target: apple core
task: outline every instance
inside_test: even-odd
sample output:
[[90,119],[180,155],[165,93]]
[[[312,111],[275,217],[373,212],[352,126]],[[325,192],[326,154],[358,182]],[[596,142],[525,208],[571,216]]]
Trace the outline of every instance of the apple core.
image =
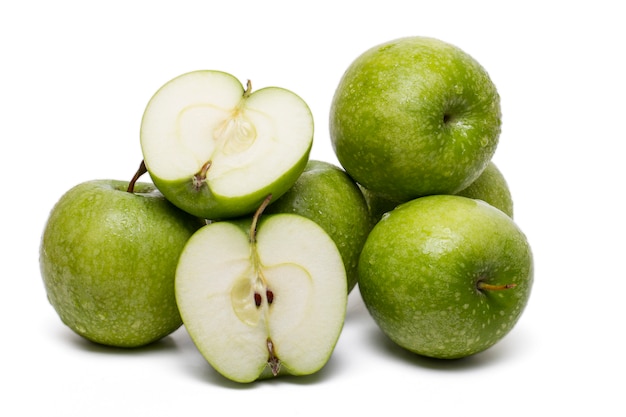
[[183,74],[171,80],[159,89],[148,103],[141,123],[141,145],[146,167],[155,184],[170,201],[184,210],[197,216],[212,219],[239,216],[252,213],[266,195],[272,193],[277,196],[285,192],[295,181],[304,168],[312,144],[313,134],[313,119],[309,108],[301,98],[289,90],[277,87],[266,87],[253,92],[251,81],[247,82],[245,91],[240,82],[230,74],[217,71],[202,70]]
[[205,226],[191,237],[181,255],[176,274],[176,297],[184,324],[197,347],[206,359],[219,373],[234,381],[249,382],[282,374],[303,375],[314,373],[327,362],[341,331],[347,304],[347,281],[341,255],[331,237],[314,221],[295,214],[271,214],[260,217],[261,212],[270,201],[268,196],[251,219],[213,222]]

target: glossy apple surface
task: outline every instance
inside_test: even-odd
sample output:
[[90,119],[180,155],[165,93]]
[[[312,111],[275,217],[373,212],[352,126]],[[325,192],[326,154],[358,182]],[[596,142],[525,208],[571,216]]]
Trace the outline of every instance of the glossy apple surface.
[[135,193],[126,192],[128,182],[108,180],[97,180],[79,184],[63,195],[51,211],[43,233],[40,249],[41,273],[49,301],[64,323],[79,335],[96,343],[120,347],[137,347],[156,341],[177,329],[182,323],[175,300],[174,280],[178,257],[188,239],[201,225],[198,219],[183,212],[168,202],[151,184],[139,183],[135,185]]
[[340,167],[325,161],[311,160],[292,188],[267,208],[266,213],[295,213],[306,217],[318,223],[333,239],[342,255],[348,280],[348,292],[354,288],[358,280],[357,272],[359,255],[372,225],[367,203],[358,186]]
[[387,42],[369,49],[355,59],[344,73],[335,91],[330,110],[330,134],[334,150],[341,165],[360,185],[393,201],[406,201],[421,196],[435,194],[453,194],[465,188],[478,177],[493,155],[498,144],[501,127],[500,99],[495,86],[487,72],[472,56],[455,46],[437,39],[421,37],[406,37]]
[[517,323],[528,302],[533,281],[533,258],[527,238],[509,216],[483,201],[457,196],[438,195],[415,199],[400,206],[385,215],[373,229],[364,247],[359,264],[359,287],[364,302],[375,321],[386,335],[401,347],[421,355],[445,359],[459,358],[475,354],[491,347],[505,336]]
[[[502,173],[491,160],[479,177],[469,186],[454,195],[463,196],[484,201],[501,210],[513,218],[513,202],[512,195],[507,182]],[[360,188],[367,202],[374,223],[381,219],[384,213],[391,211],[397,206],[405,201],[394,201],[387,198],[383,197],[364,188]]]
[[486,168],[476,180],[466,188],[457,193],[456,195],[482,200],[501,210],[512,218],[514,217],[514,206],[511,192],[505,177],[494,162],[490,162]]

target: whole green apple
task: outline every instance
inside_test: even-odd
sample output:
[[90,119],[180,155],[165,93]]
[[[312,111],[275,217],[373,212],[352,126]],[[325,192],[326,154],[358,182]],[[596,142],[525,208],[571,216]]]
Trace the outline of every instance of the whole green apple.
[[203,223],[169,203],[150,183],[135,183],[132,192],[128,192],[128,182],[109,180],[95,180],[79,184],[64,194],[52,209],[43,232],[40,248],[40,268],[48,299],[64,323],[76,333],[93,342],[118,347],[137,347],[156,341],[176,330],[182,323],[176,303],[174,287],[175,272],[179,256],[188,239]]
[[482,200],[501,210],[512,218],[514,213],[512,196],[507,181],[502,173],[492,160],[478,178],[466,188],[457,193],[456,195]]
[[[511,217],[513,217],[513,202],[511,192],[504,176],[494,163],[491,160],[479,177],[469,186],[455,194],[456,195],[482,200],[501,210]],[[387,212],[406,201],[394,201],[380,195],[374,193],[367,189],[361,187],[362,192],[367,202],[374,224]]]
[[344,170],[328,162],[310,159],[304,171],[291,189],[267,208],[265,213],[295,213],[311,219],[317,223],[333,238],[342,256],[346,270],[348,282],[348,291],[352,290],[358,281],[357,272],[359,255],[372,225],[367,204],[358,186],[347,174]]
[[486,350],[504,337],[518,321],[528,301],[533,281],[533,259],[530,246],[525,235],[509,216],[483,201],[460,196],[438,195],[419,198],[403,204],[385,215],[370,233],[362,252],[359,264],[359,287],[363,300],[375,322],[390,339],[405,349],[424,356],[447,359],[460,358]]
[[153,182],[169,201],[185,211],[200,217],[213,220],[243,216],[253,213],[270,193],[276,198],[288,190],[302,172],[307,162],[313,139],[313,117],[307,104],[295,93],[279,87],[268,87],[253,91],[250,81],[245,87],[232,75],[220,71],[200,70],[183,74],[167,82],[156,92],[147,105],[141,122],[140,137],[145,164]]
[[469,186],[481,173],[496,150],[501,128],[500,98],[494,84],[486,71],[476,60],[459,48],[437,39],[422,37],[407,37],[394,40],[371,48],[355,59],[344,73],[335,92],[330,109],[330,132],[333,148],[340,163],[352,178],[367,189],[395,201],[405,201],[421,196],[435,194],[453,194]]

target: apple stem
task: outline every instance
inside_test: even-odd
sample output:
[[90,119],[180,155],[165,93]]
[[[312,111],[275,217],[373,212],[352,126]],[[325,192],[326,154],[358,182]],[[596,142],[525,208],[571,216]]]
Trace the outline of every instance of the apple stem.
[[142,160],[138,169],[129,183],[129,184],[127,188],[127,192],[132,193],[134,193],[134,188],[136,183],[141,176],[147,172],[147,170],[144,159]]
[[494,291],[506,290],[509,289],[514,288],[518,285],[516,284],[489,284],[482,281],[477,282],[477,286],[479,290]]
[[193,180],[193,184],[195,189],[198,190],[200,189],[202,185],[206,180],[207,175],[208,171],[212,164],[212,161],[207,161],[201,168],[201,169],[198,173],[194,175]]
[[243,97],[245,98],[249,97],[252,91],[252,87],[251,80],[247,80],[246,90],[244,92]]
[[275,378],[278,374],[280,370],[280,361],[274,352],[273,341],[269,338],[267,338],[267,346],[269,354],[268,361],[271,371]]
[[269,194],[263,201],[254,214],[251,225],[250,230],[249,238],[251,243],[256,243],[256,232],[258,220],[265,209],[269,204],[273,194]]

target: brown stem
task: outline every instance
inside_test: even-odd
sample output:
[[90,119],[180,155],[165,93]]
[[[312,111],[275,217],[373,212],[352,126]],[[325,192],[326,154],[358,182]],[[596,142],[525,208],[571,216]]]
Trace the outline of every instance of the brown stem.
[[206,179],[208,171],[212,164],[212,161],[207,161],[201,168],[201,169],[198,173],[194,175],[193,179],[193,183],[196,190],[199,190],[204,182],[206,181]]
[[134,193],[134,188],[136,183],[141,176],[147,172],[147,169],[144,160],[142,160],[138,169],[129,183],[127,188],[127,192],[132,193]]
[[252,89],[251,80],[247,80],[246,90],[245,90],[243,95],[245,99],[246,98],[249,97],[252,91]]
[[482,281],[477,282],[477,287],[479,290],[494,291],[506,290],[509,289],[514,288],[518,285],[516,284],[489,284]]
[[269,204],[273,194],[269,194],[263,201],[254,214],[251,225],[249,238],[251,243],[256,243],[256,232],[258,220],[265,209]]

